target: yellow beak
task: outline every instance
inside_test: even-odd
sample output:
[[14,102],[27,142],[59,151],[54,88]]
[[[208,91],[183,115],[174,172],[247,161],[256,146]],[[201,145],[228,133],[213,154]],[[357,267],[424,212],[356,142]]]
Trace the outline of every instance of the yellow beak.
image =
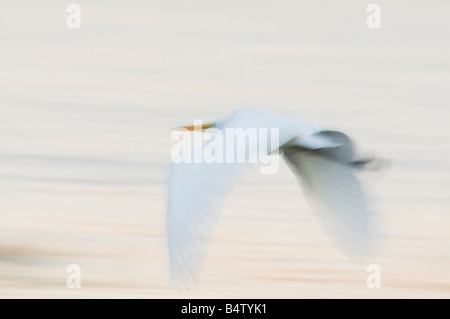
[[187,126],[176,128],[179,130],[183,129],[191,131],[198,130],[204,130],[213,127],[215,127],[215,124],[213,123],[206,123],[208,124],[197,125]]

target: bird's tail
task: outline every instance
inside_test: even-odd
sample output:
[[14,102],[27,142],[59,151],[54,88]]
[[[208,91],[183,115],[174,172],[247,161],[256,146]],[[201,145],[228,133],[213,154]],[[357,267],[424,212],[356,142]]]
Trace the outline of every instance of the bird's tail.
[[369,156],[352,161],[348,164],[354,168],[362,170],[379,171],[388,169],[390,165],[390,163],[388,160],[379,158],[373,155]]

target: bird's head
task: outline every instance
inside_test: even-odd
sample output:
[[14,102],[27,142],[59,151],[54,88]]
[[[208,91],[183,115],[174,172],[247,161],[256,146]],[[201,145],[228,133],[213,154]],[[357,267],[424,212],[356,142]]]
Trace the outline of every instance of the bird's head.
[[205,130],[211,128],[217,127],[217,124],[215,123],[205,123],[207,124],[195,125],[185,126],[179,127],[176,129],[181,130],[195,131],[198,130]]
[[196,131],[205,130],[211,128],[216,128],[220,130],[223,130],[227,128],[243,128],[245,129],[249,127],[259,127],[260,123],[261,115],[263,114],[265,119],[273,115],[264,115],[261,110],[250,108],[238,108],[234,113],[227,117],[221,118],[209,123],[203,124],[200,120],[197,125],[195,120],[193,125],[179,127],[176,129],[181,130]]
[[230,117],[227,117],[219,119],[213,121],[213,122],[204,123],[201,121],[194,121],[194,125],[184,126],[176,128],[177,130],[198,131],[203,131],[211,128],[215,128],[219,130],[222,130],[229,126],[230,121],[231,122],[232,118]]

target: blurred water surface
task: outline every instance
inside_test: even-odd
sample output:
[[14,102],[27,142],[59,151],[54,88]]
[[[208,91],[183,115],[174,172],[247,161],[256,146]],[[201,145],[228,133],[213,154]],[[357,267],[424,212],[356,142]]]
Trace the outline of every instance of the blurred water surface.
[[[367,3],[357,1],[331,2],[284,1],[279,3],[255,1],[229,1],[219,4],[206,1],[159,3],[151,1],[80,1],[82,29],[67,29],[65,4],[44,0],[1,3],[0,96],[0,297],[199,297],[244,298],[360,297],[367,298],[450,297],[450,160],[449,137],[450,29],[446,15],[450,8],[447,1],[409,2],[406,11],[403,1],[378,1],[382,9],[382,29],[370,30],[365,25]],[[190,125],[196,118],[206,121],[222,117],[243,106],[263,107],[342,130],[354,137],[362,151],[374,152],[393,161],[389,173],[364,175],[378,210],[382,212],[388,234],[384,245],[375,259],[358,264],[347,259],[328,241],[303,198],[293,175],[283,163],[277,175],[260,175],[257,167],[247,174],[228,199],[198,286],[187,292],[170,290],[165,235],[165,182],[172,144],[169,131],[178,125]],[[366,268],[369,261],[381,265],[382,288],[368,290]],[[82,272],[81,289],[68,289],[66,283],[68,264],[79,264]]]

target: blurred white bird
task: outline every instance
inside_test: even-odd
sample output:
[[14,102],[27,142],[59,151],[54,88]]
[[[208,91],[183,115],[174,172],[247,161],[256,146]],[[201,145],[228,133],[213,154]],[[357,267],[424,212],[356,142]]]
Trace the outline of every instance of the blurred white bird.
[[[269,154],[279,150],[300,182],[305,197],[326,233],[343,252],[352,257],[360,257],[369,253],[373,245],[374,234],[373,221],[375,214],[368,206],[367,200],[359,181],[354,175],[355,171],[373,165],[373,159],[361,159],[355,158],[353,143],[349,137],[343,133],[274,113],[262,110],[245,108],[237,110],[229,117],[199,127],[185,126],[187,130],[214,128],[223,131],[228,128],[241,128],[245,130],[249,128],[277,128],[279,132],[279,145],[271,145],[266,149]],[[184,286],[197,278],[206,253],[207,245],[219,216],[226,196],[231,190],[238,179],[251,165],[247,163],[192,163],[182,162],[171,166],[168,179],[167,231],[170,260],[171,277],[174,284]]]

